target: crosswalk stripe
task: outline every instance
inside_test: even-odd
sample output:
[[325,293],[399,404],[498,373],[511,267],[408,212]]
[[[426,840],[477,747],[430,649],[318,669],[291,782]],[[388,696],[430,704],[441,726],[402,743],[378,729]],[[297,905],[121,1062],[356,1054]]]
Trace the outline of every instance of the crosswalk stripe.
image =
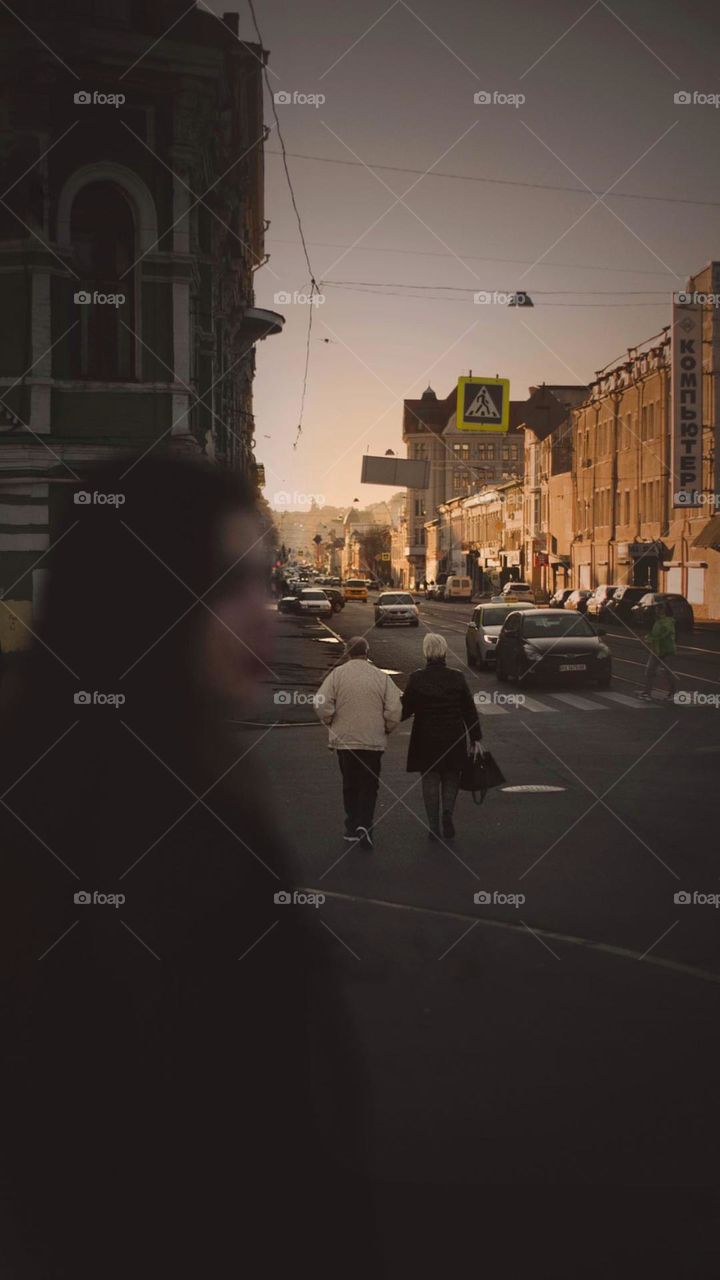
[[479,701],[475,700],[478,713],[482,715],[507,715],[507,708],[496,704],[492,702]]
[[532,712],[551,712],[556,713],[558,709],[533,698],[526,694],[523,694],[524,700],[520,707],[520,709]]
[[566,703],[578,709],[590,711],[609,710],[609,708],[582,696],[572,693],[565,693],[555,692],[552,696],[556,699]]
[[608,691],[598,691],[598,696],[604,698],[611,700],[622,705],[631,707],[635,709],[647,710],[652,704],[636,697],[632,697],[623,693]]

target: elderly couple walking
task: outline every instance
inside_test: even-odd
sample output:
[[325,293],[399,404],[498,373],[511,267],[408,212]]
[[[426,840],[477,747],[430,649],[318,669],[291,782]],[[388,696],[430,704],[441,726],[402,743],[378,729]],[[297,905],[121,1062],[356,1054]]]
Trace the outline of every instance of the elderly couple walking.
[[476,707],[463,673],[446,666],[447,644],[442,636],[430,633],[423,640],[425,667],[412,673],[403,695],[388,675],[371,664],[368,643],[362,636],[348,641],[344,661],[332,670],[319,689],[315,703],[316,713],[329,730],[329,748],[336,751],[342,777],[345,818],[345,840],[372,850],[372,826],[379,785],[382,757],[388,735],[404,720],[414,716],[407,761],[407,772],[421,772],[423,797],[431,839],[454,836],[453,812],[460,783],[460,775],[468,754],[468,738],[474,753],[480,750],[481,729]]

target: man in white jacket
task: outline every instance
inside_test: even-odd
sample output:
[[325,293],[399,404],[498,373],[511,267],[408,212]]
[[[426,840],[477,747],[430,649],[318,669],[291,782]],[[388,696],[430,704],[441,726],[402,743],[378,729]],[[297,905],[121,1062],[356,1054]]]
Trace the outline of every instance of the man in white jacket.
[[345,840],[360,842],[361,848],[372,849],[371,831],[379,783],[381,763],[387,737],[400,723],[402,712],[401,693],[393,681],[370,662],[368,642],[362,637],[355,637],[347,642],[344,662],[333,669],[322,684],[315,699],[315,709],[320,719],[329,729],[329,748],[336,751],[342,775],[345,813]]

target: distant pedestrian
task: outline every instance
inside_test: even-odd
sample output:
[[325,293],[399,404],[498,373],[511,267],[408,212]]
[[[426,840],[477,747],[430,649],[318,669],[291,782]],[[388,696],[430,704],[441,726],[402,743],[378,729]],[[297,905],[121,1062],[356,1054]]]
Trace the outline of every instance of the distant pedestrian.
[[644,688],[638,692],[638,697],[648,701],[651,697],[654,683],[659,670],[664,673],[668,685],[667,700],[672,701],[677,688],[677,680],[668,662],[676,653],[676,632],[675,621],[664,603],[659,601],[655,606],[655,621],[648,635],[647,642],[650,652],[646,668]]
[[454,837],[453,813],[459,787],[461,771],[467,758],[469,736],[473,752],[479,751],[482,733],[476,707],[463,672],[446,667],[447,643],[440,634],[427,633],[422,644],[427,666],[410,674],[402,700],[402,719],[414,716],[407,761],[407,772],[420,772],[422,776],[422,790],[431,839],[437,839],[441,833],[448,838]]
[[361,847],[372,850],[372,827],[379,783],[382,758],[387,737],[401,721],[401,692],[390,678],[370,662],[368,641],[363,637],[356,637],[348,641],[344,661],[329,673],[316,695],[316,713],[329,730],[329,748],[336,751],[342,776],[345,813],[345,840],[359,842]]

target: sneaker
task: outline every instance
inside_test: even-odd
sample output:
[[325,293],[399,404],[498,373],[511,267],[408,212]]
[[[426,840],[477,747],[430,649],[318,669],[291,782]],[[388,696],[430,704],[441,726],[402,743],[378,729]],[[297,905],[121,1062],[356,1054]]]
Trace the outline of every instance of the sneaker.
[[373,845],[370,832],[366,827],[358,826],[355,838],[359,840],[361,848],[372,851]]
[[442,835],[450,839],[456,835],[452,815],[450,812],[444,811],[442,817]]
[[355,843],[359,838],[356,833],[345,833],[343,837],[344,841],[350,843]]

